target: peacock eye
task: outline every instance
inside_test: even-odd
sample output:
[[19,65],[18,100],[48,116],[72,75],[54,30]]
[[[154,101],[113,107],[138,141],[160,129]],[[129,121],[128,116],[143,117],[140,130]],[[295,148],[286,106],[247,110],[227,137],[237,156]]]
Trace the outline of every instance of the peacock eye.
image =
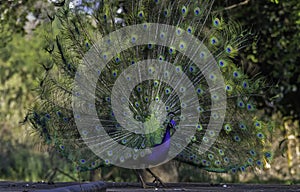
[[219,61],[220,68],[221,67],[225,66],[224,65],[224,61],[220,60],[222,61]]
[[200,56],[201,59],[204,59],[206,55],[206,53],[205,52],[201,52],[199,56]]
[[258,162],[256,162],[258,166],[261,166],[262,164],[263,163],[259,160],[256,161]]
[[85,163],[87,161],[85,159],[81,159],[80,161],[81,163]]
[[138,14],[139,17],[142,18],[144,17],[144,12],[142,11],[141,10]]
[[189,70],[190,72],[194,72],[195,70],[196,69],[192,66],[190,66]]
[[215,136],[215,132],[211,130],[210,132],[209,130],[209,134],[211,137]]
[[50,114],[46,114],[45,116],[48,120],[49,119],[51,118]]
[[164,12],[164,16],[167,17],[169,12],[167,11],[169,10],[165,10]]
[[200,94],[203,92],[201,88],[197,88],[197,93]]
[[224,160],[225,163],[229,163],[229,158],[227,157],[225,157]]
[[186,16],[188,11],[186,6],[183,6],[181,9],[182,16]]
[[197,6],[194,10],[194,14],[195,16],[199,16],[200,14],[200,8],[198,7]]
[[270,152],[266,152],[265,155],[266,158],[270,158],[272,156]]
[[218,28],[220,27],[220,20],[217,18],[216,17],[213,21],[213,25]]
[[203,129],[202,126],[203,125],[198,124],[196,127],[197,130],[200,131]]
[[186,91],[186,88],[184,87],[180,87],[180,92],[182,93]]
[[238,136],[234,136],[234,140],[238,142],[241,141],[240,137]]
[[217,45],[218,43],[218,42],[217,38],[213,37],[212,39],[211,37],[211,44],[213,45]]
[[176,32],[177,35],[181,35],[182,34],[182,30],[181,29],[177,29]]
[[233,76],[236,77],[240,76],[239,75],[238,72],[234,71],[236,72],[233,72]]
[[251,104],[247,104],[247,107],[250,111],[252,109],[252,105]]
[[182,50],[185,49],[185,42],[184,44],[183,42],[179,44],[179,48]]
[[132,43],[136,43],[136,38],[134,37],[132,37]]
[[164,57],[163,56],[159,56],[159,61],[163,61],[164,59]]
[[232,173],[236,173],[237,172],[236,168],[232,168],[231,171]]
[[228,52],[228,54],[232,53],[232,47],[231,46],[227,46],[225,50],[227,54]]
[[258,134],[257,132],[257,136],[259,139],[263,139],[264,137],[264,135],[263,134],[259,132]]
[[171,55],[176,53],[176,49],[174,47],[170,47],[169,50],[169,52]]
[[193,34],[193,29],[190,27],[188,27],[187,30],[187,32],[191,34],[192,32]]

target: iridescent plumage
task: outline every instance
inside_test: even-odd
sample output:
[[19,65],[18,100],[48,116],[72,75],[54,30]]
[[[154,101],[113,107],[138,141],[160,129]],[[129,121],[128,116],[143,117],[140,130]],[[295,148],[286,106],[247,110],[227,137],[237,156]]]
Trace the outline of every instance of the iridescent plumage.
[[[185,107],[199,103],[197,124],[189,125],[196,133],[183,139],[189,143],[174,159],[194,165],[209,171],[220,172],[228,172],[245,171],[247,167],[262,167],[265,161],[271,157],[271,153],[266,150],[268,125],[256,117],[255,97],[259,92],[263,83],[260,78],[249,78],[240,67],[236,65],[234,59],[242,47],[247,45],[248,34],[235,22],[228,22],[211,11],[213,1],[205,0],[180,0],[174,1],[160,0],[114,1],[102,0],[94,10],[88,14],[81,10],[62,8],[57,12],[55,22],[60,26],[48,37],[50,46],[54,45],[54,51],[49,52],[51,59],[48,65],[45,77],[41,81],[39,89],[40,99],[29,114],[29,118],[35,129],[42,137],[46,143],[56,148],[58,152],[73,162],[78,170],[88,170],[97,168],[101,166],[113,164],[112,160],[99,158],[87,145],[87,140],[95,145],[101,145],[107,156],[116,161],[134,160],[139,157],[149,164],[156,165],[155,158],[162,162],[169,148],[173,135],[182,129],[179,124],[187,121],[182,111]],[[76,123],[76,119],[81,119],[82,115],[74,113],[72,103],[74,81],[76,77],[78,66],[84,64],[85,56],[98,40],[117,30],[128,26],[140,24],[150,28],[152,23],[158,23],[173,26],[176,30],[174,35],[179,37],[185,34],[191,35],[199,40],[206,48],[197,55],[197,60],[203,60],[203,69],[199,68],[193,61],[184,54],[191,46],[190,42],[181,41],[175,46],[168,47],[150,42],[143,45],[134,46],[117,54],[112,51],[102,51],[103,47],[95,47],[99,52],[100,57],[104,60],[113,55],[107,65],[99,72],[99,77],[94,88],[95,92],[87,92],[95,95],[95,105],[98,117],[102,126],[94,126],[95,133],[100,129],[104,128],[108,135],[119,144],[137,150],[132,154],[122,154],[119,150],[112,147],[113,143],[108,140],[98,141],[104,135],[97,135],[89,136],[88,132],[79,132]],[[133,87],[127,101],[131,115],[125,124],[140,122],[148,134],[127,131],[116,118],[116,114],[128,111],[112,111],[113,88],[118,79],[124,72],[128,68],[148,59],[154,59],[163,64],[167,62],[172,64],[173,69],[165,67],[163,73],[159,78],[146,80]],[[218,122],[219,115],[211,108],[213,103],[222,103],[223,96],[217,91],[222,89],[226,95],[226,106],[220,105],[221,110],[227,110],[223,121],[211,126],[222,126],[221,131],[210,130],[208,126],[211,118]],[[165,79],[172,79],[175,73],[182,74],[193,83],[189,86],[183,86],[178,88],[179,93],[175,92],[175,88],[167,84]],[[208,81],[215,82],[221,81],[215,72],[210,72],[205,76],[206,71],[214,64],[219,69],[224,81],[224,87],[210,87]],[[186,93],[192,87],[197,99],[183,102],[178,98]],[[162,145],[160,151],[151,150],[149,154],[141,154],[141,149]],[[140,38],[139,34],[132,33],[127,43],[136,44]],[[157,36],[162,41],[170,37],[169,33],[157,32]],[[209,143],[212,138],[217,138],[210,147],[202,153],[202,147]],[[129,81],[135,78],[134,74],[128,73],[124,78]],[[158,68],[149,66],[148,73],[154,73]],[[86,68],[91,71],[98,71],[87,64]],[[115,39],[107,39],[107,45],[112,44]],[[78,93],[77,97],[86,98]],[[167,115],[172,113],[172,119]],[[89,87],[80,87],[84,89]]]

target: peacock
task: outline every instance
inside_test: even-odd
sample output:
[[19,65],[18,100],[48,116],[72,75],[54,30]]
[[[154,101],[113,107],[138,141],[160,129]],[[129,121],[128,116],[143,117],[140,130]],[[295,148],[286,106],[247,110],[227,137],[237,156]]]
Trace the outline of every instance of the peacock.
[[272,154],[268,149],[270,125],[257,115],[258,106],[256,102],[264,88],[264,79],[258,76],[249,76],[238,62],[238,51],[251,44],[253,36],[249,30],[245,30],[236,22],[225,18],[220,11],[212,11],[214,0],[109,0],[87,1],[81,0],[81,7],[73,2],[64,1],[57,3],[59,7],[53,15],[48,14],[49,22],[45,30],[45,49],[49,54],[49,61],[43,64],[45,71],[37,89],[39,96],[28,114],[28,118],[35,132],[39,134],[43,141],[73,163],[76,171],[86,171],[112,165],[136,170],[147,169],[166,163],[172,159],[192,165],[211,172],[243,172],[253,167],[262,168],[270,161]]

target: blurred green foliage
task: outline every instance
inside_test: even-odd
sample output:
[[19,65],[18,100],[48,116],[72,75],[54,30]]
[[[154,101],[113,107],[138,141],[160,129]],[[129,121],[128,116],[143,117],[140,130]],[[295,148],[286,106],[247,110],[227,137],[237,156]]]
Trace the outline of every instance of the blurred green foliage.
[[0,81],[1,85],[0,89],[1,97],[1,105],[0,112],[1,122],[4,123],[3,128],[9,131],[16,131],[14,134],[19,140],[23,137],[24,133],[16,130],[20,129],[20,123],[24,117],[25,114],[30,105],[29,101],[33,102],[34,97],[32,92],[36,81],[43,69],[37,64],[45,61],[47,56],[41,48],[43,41],[37,30],[34,37],[26,38],[19,34],[15,34],[13,40],[8,43],[6,47],[2,48],[0,54]]
[[[252,32],[258,35],[256,42],[256,46],[247,46],[243,52],[243,57],[248,65],[255,65],[260,73],[269,79],[273,86],[271,94],[276,97],[272,100],[266,101],[269,107],[271,107],[273,111],[278,112],[279,111],[285,116],[291,115],[295,118],[299,118],[300,110],[300,104],[298,101],[300,91],[299,87],[300,83],[300,69],[299,65],[300,59],[300,48],[299,44],[300,40],[300,5],[298,0],[269,0],[255,1],[253,0],[242,6],[239,6],[233,9],[228,10],[228,14],[247,28],[251,28]],[[238,1],[230,1],[232,4]]]
[[[47,0],[10,0],[1,2],[0,9],[0,100],[0,179],[13,180],[31,180],[36,181],[51,178],[58,181],[68,181],[72,180],[71,176],[82,179],[88,179],[92,176],[86,172],[79,176],[70,170],[71,165],[46,150],[38,150],[39,140],[39,135],[35,135],[29,127],[20,125],[28,110],[36,97],[34,90],[44,70],[40,64],[47,63],[47,55],[44,50],[45,38],[44,28],[40,25],[48,15],[42,10],[53,11],[53,7],[47,4]],[[289,116],[295,119],[299,118],[300,110],[300,104],[299,100],[300,94],[300,53],[300,5],[299,0],[262,0],[258,1],[228,0],[224,1],[216,1],[216,7],[225,7],[226,13],[231,18],[240,22],[244,29],[251,29],[252,33],[257,34],[257,39],[243,49],[238,59],[249,74],[261,73],[271,85],[270,93],[263,98],[262,102],[267,116],[276,115],[278,124],[281,131],[276,132],[276,145],[285,138],[283,118]],[[121,181],[131,181],[136,179],[134,175],[126,177],[128,170],[106,167],[101,170],[101,175],[108,180]],[[206,180],[199,174],[191,175],[190,169],[181,166],[181,179],[187,181],[193,181]],[[28,14],[33,15],[37,24],[30,35],[24,28],[28,23]],[[300,132],[294,131],[294,135]],[[278,152],[278,157],[282,154]]]
[[0,39],[1,41],[0,48],[4,46],[13,38],[15,34],[19,34],[23,36],[26,34],[24,27],[27,21],[27,17],[30,13],[34,16],[38,18],[41,16],[41,11],[45,8],[47,0],[42,0],[38,1],[34,0],[8,0],[6,1],[1,1],[0,8],[0,32],[1,34]]
[[28,25],[26,17],[30,12],[39,17],[41,9],[36,9],[43,7],[36,1],[7,1],[1,2],[0,9],[1,16],[0,25],[0,37],[1,43],[0,50],[0,161],[0,179],[15,180],[39,180],[44,178],[53,165],[49,160],[49,154],[46,156],[35,148],[38,143],[38,136],[35,137],[29,127],[20,126],[28,110],[35,99],[34,89],[37,85],[38,79],[44,69],[38,64],[47,61],[47,55],[42,48],[44,43],[44,30],[37,27],[31,35],[25,33],[24,26]]

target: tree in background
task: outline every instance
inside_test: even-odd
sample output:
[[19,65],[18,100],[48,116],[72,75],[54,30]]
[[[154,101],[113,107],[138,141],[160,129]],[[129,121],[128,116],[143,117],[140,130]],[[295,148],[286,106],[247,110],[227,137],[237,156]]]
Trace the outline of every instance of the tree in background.
[[[49,13],[54,8],[46,1],[24,0],[1,1],[0,8],[0,42],[0,118],[0,179],[35,181],[52,178],[52,170],[64,170],[68,173],[68,167],[57,164],[58,159],[41,146],[38,141],[38,137],[34,137],[31,130],[21,124],[26,114],[32,103],[36,99],[33,91],[43,70],[41,63],[47,62],[47,55],[44,50],[45,34],[44,30],[41,26],[47,16],[46,9]],[[69,176],[61,174],[56,177],[63,180],[70,180]]]
[[253,32],[258,35],[256,43],[247,47],[241,55],[242,63],[249,68],[249,73],[255,72],[259,72],[268,79],[272,83],[271,94],[274,96],[272,100],[262,100],[262,106],[264,107],[266,115],[271,116],[276,120],[276,133],[274,136],[274,149],[277,149],[275,156],[277,156],[273,164],[272,174],[275,178],[282,179],[299,180],[300,170],[299,168],[300,162],[299,136],[300,132],[299,122],[300,108],[299,100],[300,96],[300,69],[299,65],[300,61],[300,48],[299,44],[300,40],[300,5],[298,0],[264,0],[260,1],[248,0],[244,1],[226,0],[228,14],[239,21],[245,26],[251,26]]

